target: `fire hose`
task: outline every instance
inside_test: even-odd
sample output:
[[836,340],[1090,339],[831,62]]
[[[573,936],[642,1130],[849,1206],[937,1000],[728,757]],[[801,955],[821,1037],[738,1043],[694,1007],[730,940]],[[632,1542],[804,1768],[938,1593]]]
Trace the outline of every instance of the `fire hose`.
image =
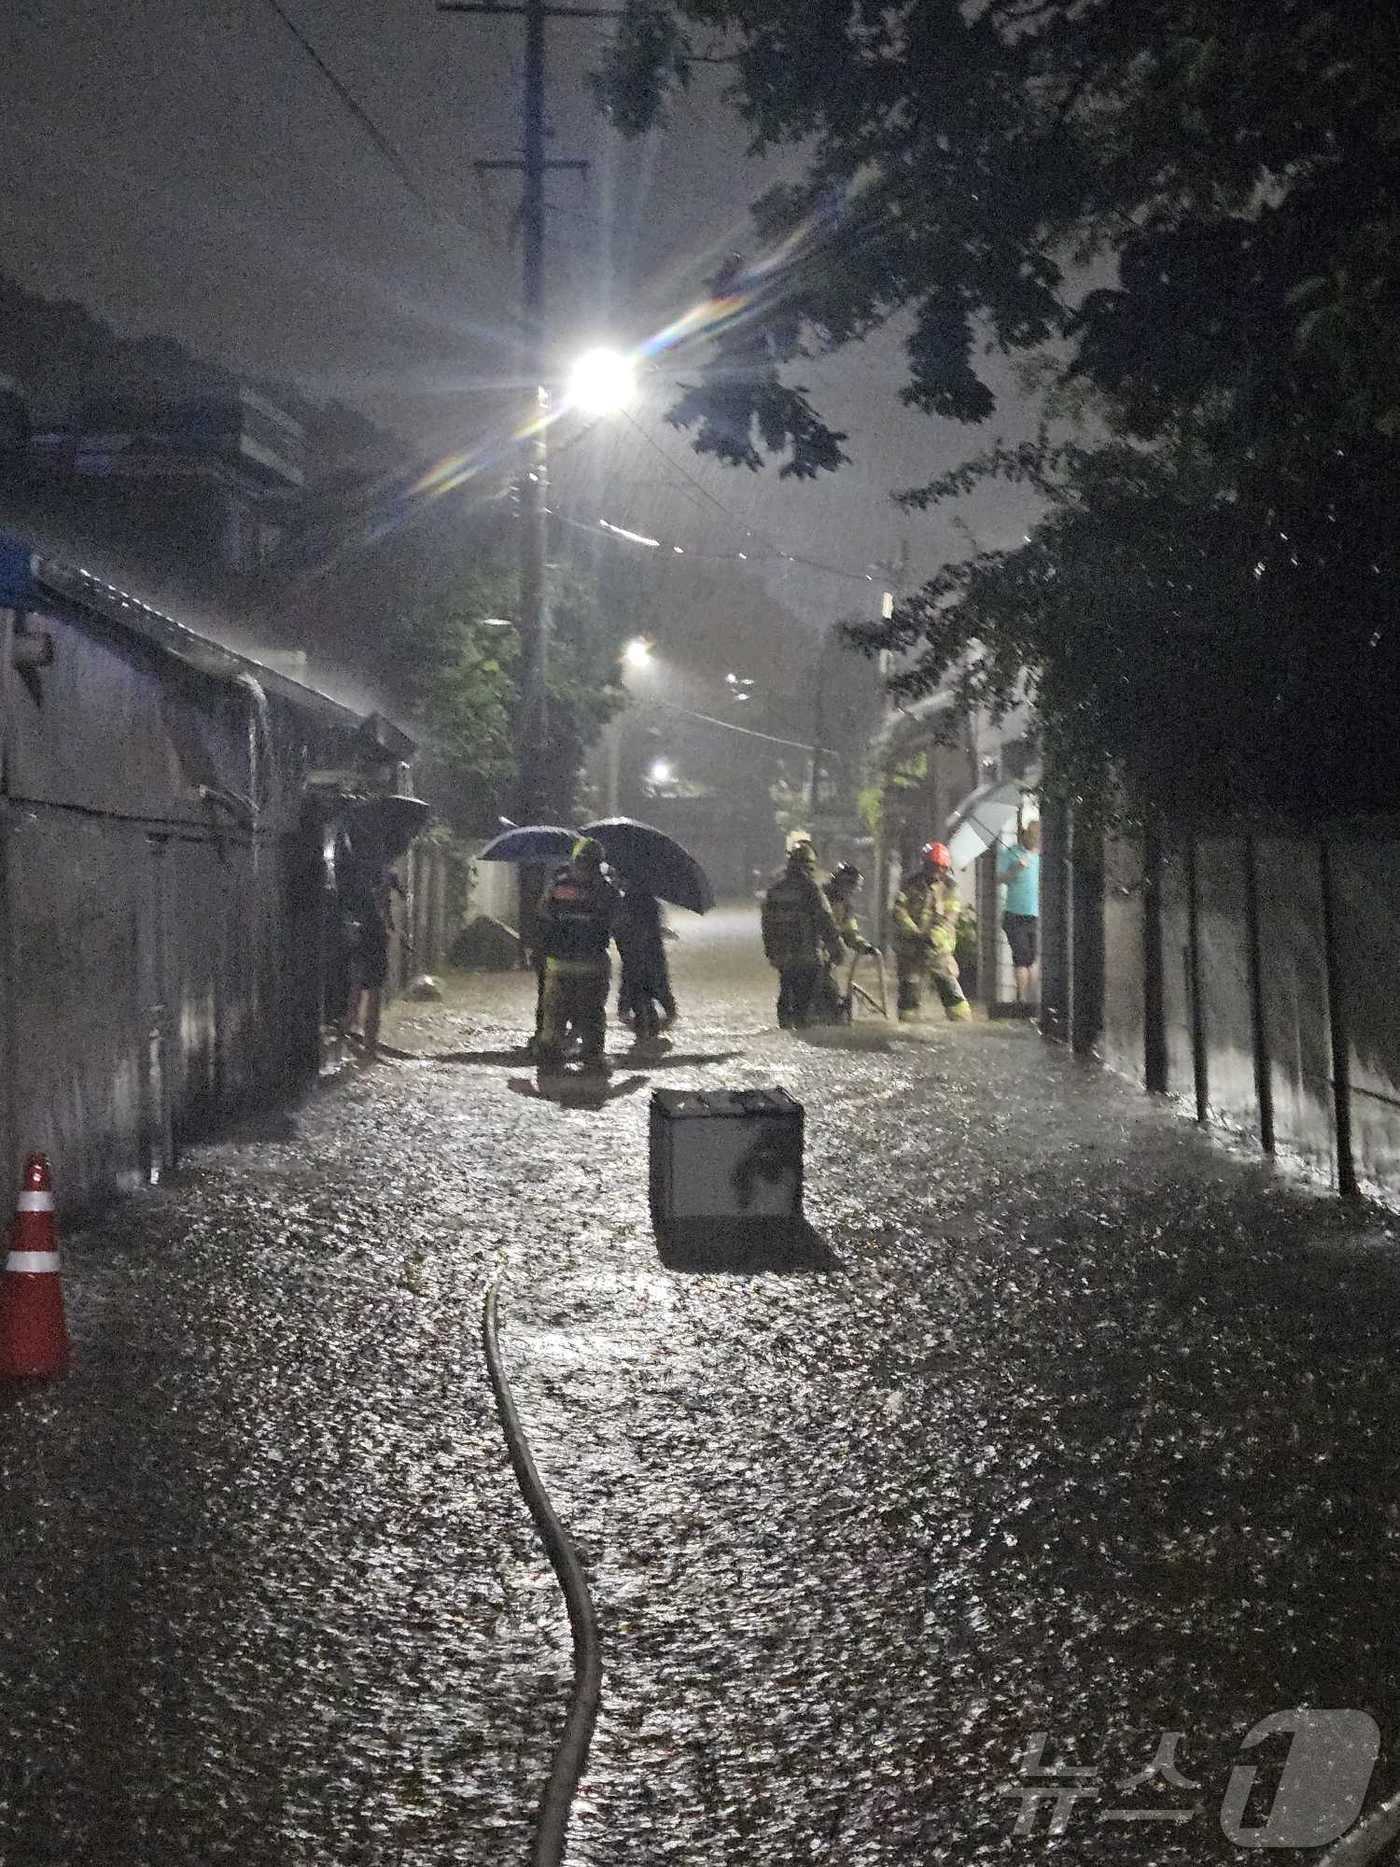
[[565,1726],[540,1802],[531,1867],[562,1867],[570,1807],[584,1771],[601,1697],[601,1648],[596,1614],[583,1565],[551,1503],[536,1466],[503,1368],[498,1335],[498,1277],[487,1290],[483,1307],[482,1334],[485,1357],[512,1468],[564,1594],[573,1637],[574,1657],[574,1690]]

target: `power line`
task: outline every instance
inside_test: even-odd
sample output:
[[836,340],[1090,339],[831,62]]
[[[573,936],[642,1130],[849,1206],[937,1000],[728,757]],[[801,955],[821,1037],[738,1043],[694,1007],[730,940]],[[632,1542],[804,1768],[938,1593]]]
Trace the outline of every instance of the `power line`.
[[692,485],[699,494],[748,536],[762,540],[780,560],[802,565],[806,568],[852,581],[872,583],[876,580],[869,572],[855,570],[814,559],[784,549],[781,543],[770,534],[749,524],[708,489],[698,477],[660,446],[630,414],[626,414],[626,419],[638,435],[663,461]]
[[697,712],[663,700],[652,700],[649,704],[722,729],[783,746],[810,752],[814,750],[810,743],[793,741]]
[[558,523],[584,533],[623,545],[629,544],[697,561],[709,562],[746,563],[757,567],[776,560],[735,551],[711,551],[690,545],[683,546],[667,540],[642,534],[602,517],[592,524],[551,508],[551,515]]
[[765,541],[777,548],[775,542],[743,520],[712,493],[694,473],[664,450],[630,413],[624,411],[625,418],[631,427],[654,452],[684,479],[688,481],[702,497],[750,536],[765,537]]
[[455,220],[432,202],[405,159],[280,4],[280,0],[264,0],[264,4],[279,20],[337,97],[350,116],[369,138],[410,195],[430,219],[439,224],[446,222],[462,226],[468,224]]

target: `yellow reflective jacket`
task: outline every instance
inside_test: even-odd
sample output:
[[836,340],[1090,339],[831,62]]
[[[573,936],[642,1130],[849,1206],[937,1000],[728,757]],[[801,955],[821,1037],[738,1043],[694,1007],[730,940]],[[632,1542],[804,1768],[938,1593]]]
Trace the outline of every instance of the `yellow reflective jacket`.
[[897,953],[911,960],[923,952],[946,954],[954,952],[960,902],[955,884],[917,871],[905,878],[893,905],[892,918]]

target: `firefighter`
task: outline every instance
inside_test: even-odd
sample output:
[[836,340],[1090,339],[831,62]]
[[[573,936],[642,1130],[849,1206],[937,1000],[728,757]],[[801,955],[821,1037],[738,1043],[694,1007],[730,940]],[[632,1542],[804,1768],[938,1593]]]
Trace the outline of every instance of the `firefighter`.
[[[862,883],[861,871],[853,864],[846,863],[838,866],[822,887],[845,949],[856,955],[874,955],[878,950],[862,934],[853,901]],[[828,960],[812,1002],[811,1014],[826,1021],[835,1021],[841,1016],[843,1001],[835,965]]]
[[813,995],[821,981],[823,953],[835,964],[842,954],[842,938],[816,874],[816,855],[810,840],[790,840],[786,868],[765,893],[760,918],[765,957],[779,972],[778,1022],[781,1028],[799,1028],[806,1024]]
[[845,863],[836,868],[823,889],[844,944],[850,951],[860,954],[874,954],[877,950],[861,933],[853,901],[862,884],[862,872],[853,864]]
[[610,980],[609,946],[621,898],[603,873],[603,849],[594,839],[583,837],[574,844],[569,865],[554,876],[542,897],[537,912],[537,947],[545,962],[537,1061],[546,1064],[562,1062],[569,1034],[577,1036],[581,1045],[579,1062],[587,1070],[605,1069],[606,1006]]
[[960,902],[952,875],[951,857],[946,845],[934,841],[923,848],[918,866],[906,876],[896,897],[892,912],[898,983],[897,1000],[898,1016],[908,1022],[920,1009],[924,976],[931,978],[949,1021],[967,1021],[972,1011],[959,983],[955,951]]

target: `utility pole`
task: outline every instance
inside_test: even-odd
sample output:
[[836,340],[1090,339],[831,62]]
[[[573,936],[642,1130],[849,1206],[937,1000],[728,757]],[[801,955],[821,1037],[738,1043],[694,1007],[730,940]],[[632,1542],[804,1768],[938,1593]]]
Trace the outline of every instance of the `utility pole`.
[[808,792],[808,815],[814,826],[819,808],[821,785],[826,759],[826,694],[831,652],[838,639],[839,622],[825,628],[817,666],[813,716],[813,739]]
[[620,17],[617,7],[549,6],[542,0],[524,0],[524,4],[495,4],[490,0],[438,0],[438,12],[523,19],[526,32],[522,157],[476,161],[477,171],[513,170],[522,172],[522,375],[529,392],[522,430],[522,459],[518,485],[521,534],[521,636],[524,662],[518,802],[519,821],[530,823],[562,815],[565,800],[558,796],[558,777],[549,756],[548,680],[551,622],[548,576],[548,388],[545,259],[546,212],[545,181],[550,171],[587,172],[587,161],[548,159],[545,90],[547,22],[552,19],[594,20]]

